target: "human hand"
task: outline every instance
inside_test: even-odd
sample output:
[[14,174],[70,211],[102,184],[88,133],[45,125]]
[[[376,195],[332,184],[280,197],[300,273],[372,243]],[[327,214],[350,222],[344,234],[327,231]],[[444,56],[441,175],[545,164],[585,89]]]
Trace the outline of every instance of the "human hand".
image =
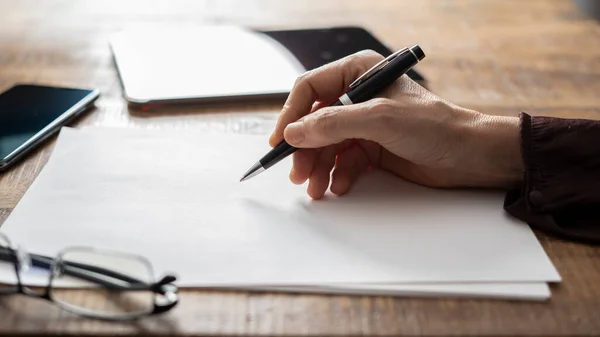
[[293,155],[293,166],[289,179],[296,184],[302,184],[309,179],[308,194],[315,199],[321,198],[331,183],[331,192],[340,195],[346,193],[363,172],[371,168],[383,169],[413,182],[432,187],[508,187],[517,183],[522,177],[522,162],[520,154],[519,117],[490,116],[452,104],[435,95],[404,75],[378,97],[363,103],[332,107],[328,106],[346,91],[350,83],[384,57],[372,51],[363,51],[306,73],[297,80],[285,104],[269,141],[271,146],[275,146],[284,139],[292,146],[299,148]]

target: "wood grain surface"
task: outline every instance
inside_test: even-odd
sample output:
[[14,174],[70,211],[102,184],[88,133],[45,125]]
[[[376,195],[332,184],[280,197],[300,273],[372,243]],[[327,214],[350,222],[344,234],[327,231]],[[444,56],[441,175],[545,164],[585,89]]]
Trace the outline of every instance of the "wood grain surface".
[[[368,29],[393,49],[419,42],[428,57],[418,68],[428,80],[428,88],[449,101],[490,114],[516,115],[521,111],[550,116],[600,118],[600,24],[581,15],[570,0],[426,0],[412,1],[390,0],[317,0],[295,1],[267,0],[0,0],[0,90],[24,82],[66,86],[99,88],[102,92],[95,109],[75,124],[136,128],[183,128],[216,133],[268,133],[272,128],[281,104],[224,105],[179,107],[159,112],[141,112],[128,108],[124,101],[108,44],[109,34],[131,25],[159,23],[231,23],[260,28],[304,28],[340,25],[359,25]],[[490,300],[466,300],[200,291],[183,291],[180,306],[165,316],[132,323],[110,323],[77,318],[42,301],[15,296],[0,297],[0,333],[25,334],[118,335],[126,334],[197,335],[453,335],[465,336],[500,335],[563,336],[600,334],[600,248],[561,240],[536,233],[565,281],[552,287],[552,299],[542,303]],[[0,224],[8,216],[42,168],[52,151],[52,139],[15,167],[0,176]]]

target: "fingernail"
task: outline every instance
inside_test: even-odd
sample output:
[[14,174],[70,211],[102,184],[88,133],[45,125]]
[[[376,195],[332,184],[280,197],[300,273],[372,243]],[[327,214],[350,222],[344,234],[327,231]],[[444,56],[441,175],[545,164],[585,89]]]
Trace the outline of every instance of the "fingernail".
[[288,142],[292,144],[299,144],[304,141],[305,137],[302,122],[295,122],[288,125],[285,130],[285,137]]

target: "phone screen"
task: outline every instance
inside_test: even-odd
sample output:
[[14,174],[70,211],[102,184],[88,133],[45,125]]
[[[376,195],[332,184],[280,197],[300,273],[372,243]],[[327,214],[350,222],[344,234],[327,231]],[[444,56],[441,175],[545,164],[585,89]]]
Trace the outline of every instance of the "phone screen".
[[29,85],[20,85],[13,87],[0,95],[0,159],[4,158],[43,129],[92,92],[88,90],[63,88]]

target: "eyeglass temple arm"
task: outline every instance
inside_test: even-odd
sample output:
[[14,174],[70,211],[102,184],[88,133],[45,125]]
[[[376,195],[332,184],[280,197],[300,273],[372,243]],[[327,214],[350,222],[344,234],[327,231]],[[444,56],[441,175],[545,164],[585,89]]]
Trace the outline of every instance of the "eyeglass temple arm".
[[[103,268],[89,265],[65,261],[64,263],[66,267],[63,271],[66,275],[77,277],[81,279],[109,287],[114,287],[123,288],[122,283],[116,284],[113,282],[107,281],[106,277],[99,278],[98,276],[107,276],[123,282],[129,283],[132,285],[148,285],[143,282],[134,278]],[[50,270],[54,260],[51,258],[46,256],[35,254],[29,254],[31,258],[31,262],[34,267]],[[12,249],[2,248],[0,251],[0,259],[3,260],[13,262],[14,256]],[[94,273],[99,275],[94,275],[90,273]]]
[[[100,284],[106,288],[118,290],[149,290],[160,295],[164,296],[167,300],[165,304],[161,304],[155,303],[152,314],[159,314],[168,311],[177,305],[178,302],[177,287],[172,283],[176,281],[176,277],[172,275],[166,275],[159,281],[153,284],[148,284],[144,282],[106,269],[84,264],[66,262],[66,268],[65,273],[76,277]],[[117,279],[121,279],[130,284],[119,284],[104,277],[103,274]],[[99,277],[92,274],[90,273],[97,273]]]
[[[162,295],[165,295],[163,288],[157,285],[165,285],[173,282],[177,279],[171,275],[165,276],[161,281],[154,284],[149,284],[140,280],[103,268],[84,264],[65,261],[65,267],[63,271],[66,275],[75,277],[101,285],[109,289],[124,290],[151,290]],[[45,269],[50,270],[54,260],[46,256],[35,254],[30,254],[33,266]],[[13,250],[5,247],[0,247],[0,260],[14,262],[15,255]],[[166,279],[170,280],[169,282],[160,284]]]

